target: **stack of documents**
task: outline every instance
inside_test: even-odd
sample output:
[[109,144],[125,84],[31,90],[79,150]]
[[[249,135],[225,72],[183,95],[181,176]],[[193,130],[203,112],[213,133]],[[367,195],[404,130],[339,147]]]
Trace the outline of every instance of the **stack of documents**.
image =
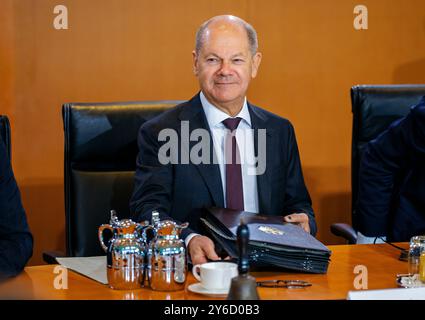
[[236,242],[236,231],[241,219],[247,224],[250,232],[250,238],[248,249],[251,265],[260,267],[265,266],[275,266],[298,271],[313,273],[326,273],[328,268],[331,252],[328,248],[315,238],[298,226],[288,223],[283,223],[283,217],[259,215],[247,212],[216,208],[207,208],[201,221],[211,235],[227,252],[231,257],[238,258],[238,252]]

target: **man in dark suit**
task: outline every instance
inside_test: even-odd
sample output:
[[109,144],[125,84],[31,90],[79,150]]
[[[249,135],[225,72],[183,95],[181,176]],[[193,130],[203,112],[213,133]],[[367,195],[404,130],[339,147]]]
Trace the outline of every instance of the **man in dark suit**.
[[425,97],[423,97],[419,104],[413,107],[408,115],[394,123],[377,138],[369,143],[362,159],[359,171],[359,197],[357,211],[360,234],[369,237],[386,237],[390,241],[408,241],[412,236],[425,234]]
[[[196,36],[196,47],[193,53],[194,72],[199,81],[201,91],[190,100],[143,124],[138,136],[139,148],[134,192],[129,206],[138,220],[150,220],[152,210],[158,210],[162,218],[170,217],[180,221],[189,221],[191,229],[183,233],[193,264],[219,259],[215,251],[213,242],[207,237],[200,235],[199,218],[193,209],[214,206],[260,213],[270,215],[283,215],[282,221],[293,222],[312,234],[316,234],[316,225],[309,195],[304,183],[294,130],[289,121],[246,102],[246,94],[250,80],[256,76],[262,55],[257,51],[257,36],[253,27],[241,19],[233,16],[219,16],[206,21],[199,29]],[[202,162],[197,156],[202,152]]]
[[16,183],[3,140],[0,138],[0,279],[16,275],[21,272],[27,262],[32,255],[33,243],[33,239],[28,226],[24,209],[22,205],[19,189]]

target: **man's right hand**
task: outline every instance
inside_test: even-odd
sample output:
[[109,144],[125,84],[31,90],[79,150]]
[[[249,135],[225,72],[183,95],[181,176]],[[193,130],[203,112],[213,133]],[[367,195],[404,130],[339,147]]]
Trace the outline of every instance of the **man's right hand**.
[[220,260],[219,256],[216,253],[214,249],[214,244],[212,240],[206,236],[196,235],[189,241],[188,248],[189,254],[193,265],[205,263],[209,261],[206,259],[213,260]]

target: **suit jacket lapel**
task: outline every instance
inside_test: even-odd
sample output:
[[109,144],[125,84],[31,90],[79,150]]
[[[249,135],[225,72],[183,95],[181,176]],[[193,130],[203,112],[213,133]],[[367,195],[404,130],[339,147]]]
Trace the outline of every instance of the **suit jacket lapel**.
[[[210,164],[204,164],[202,163],[195,166],[204,180],[211,194],[215,206],[220,207],[224,207],[224,198],[219,165],[213,163],[214,146],[213,145],[212,135],[198,94],[190,100],[187,107],[180,112],[180,121],[189,121],[189,134],[196,129],[205,129],[209,132],[210,158]],[[189,141],[189,150],[192,150],[192,147],[198,143],[197,141]]]
[[248,106],[251,118],[251,124],[254,131],[254,145],[255,155],[258,159],[259,153],[258,142],[258,129],[266,129],[266,169],[264,173],[257,176],[257,183],[259,206],[259,213],[264,214],[271,214],[271,185],[269,163],[273,156],[272,152],[273,150],[273,139],[274,137],[272,129],[267,127],[267,117],[264,113],[260,113],[255,107],[248,103]]

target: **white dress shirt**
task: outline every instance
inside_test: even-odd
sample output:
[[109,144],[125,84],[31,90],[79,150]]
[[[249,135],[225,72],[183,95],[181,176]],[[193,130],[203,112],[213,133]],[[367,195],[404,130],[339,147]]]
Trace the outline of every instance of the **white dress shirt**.
[[357,235],[357,244],[378,244],[385,243],[386,239],[386,237],[369,237],[365,236],[361,233],[358,230]]
[[[245,98],[242,109],[235,117],[243,118],[236,129],[236,139],[240,155],[241,163],[243,191],[244,205],[244,210],[250,212],[259,213],[258,203],[257,175],[252,174],[255,170],[256,166],[254,144],[254,135],[251,124],[251,119],[247,103]],[[225,148],[225,138],[228,131],[222,121],[231,117],[213,105],[208,101],[201,91],[200,96],[201,103],[206,116],[209,127],[212,134],[214,148],[220,170],[224,202],[226,205],[226,181]],[[186,246],[189,242],[196,234],[190,234],[186,239]]]

